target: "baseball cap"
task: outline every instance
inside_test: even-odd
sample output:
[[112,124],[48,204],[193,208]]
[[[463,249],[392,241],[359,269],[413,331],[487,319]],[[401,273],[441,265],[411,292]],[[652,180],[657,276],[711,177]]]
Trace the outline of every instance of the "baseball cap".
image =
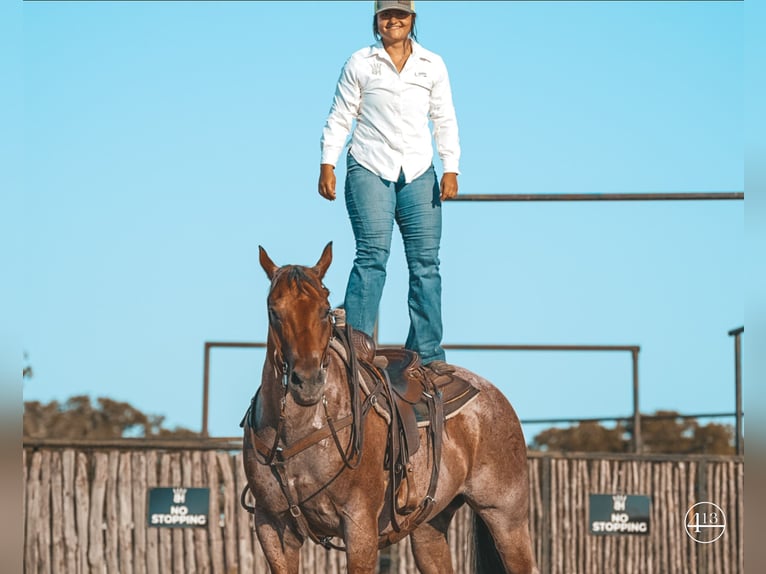
[[406,0],[375,0],[375,15],[382,11],[395,9],[410,13],[415,13],[415,2]]

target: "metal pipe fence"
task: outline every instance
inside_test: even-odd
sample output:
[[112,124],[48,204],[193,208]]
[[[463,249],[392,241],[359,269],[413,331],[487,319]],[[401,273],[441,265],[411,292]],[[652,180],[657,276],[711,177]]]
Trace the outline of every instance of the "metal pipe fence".
[[[448,202],[516,202],[605,201],[719,201],[744,200],[744,191],[719,191],[712,192],[608,193],[466,194],[459,195]],[[635,453],[642,452],[641,417],[639,401],[638,356],[641,347],[634,345],[566,345],[444,344],[444,349],[449,350],[528,351],[626,351],[631,353],[632,362],[633,448]],[[705,418],[732,416],[736,418],[735,442],[738,455],[744,453],[741,371],[741,349],[740,336],[745,327],[741,327],[728,333],[735,338],[735,413],[717,413]],[[209,401],[210,383],[209,374],[211,349],[216,348],[265,348],[266,344],[262,342],[206,342],[204,348],[202,436],[208,436]],[[611,421],[630,420],[625,417],[607,417],[599,419],[579,418],[526,420],[521,422],[576,422],[596,420]],[[704,415],[681,415],[681,418],[700,418]],[[377,324],[374,338],[377,344]]]
[[[594,422],[632,422],[632,435],[633,453],[640,454],[643,449],[641,432],[642,418],[660,419],[665,418],[695,419],[706,418],[736,418],[735,446],[737,454],[743,454],[742,421],[744,414],[742,407],[741,374],[741,346],[739,338],[744,328],[732,330],[729,335],[735,335],[736,349],[735,361],[736,413],[727,412],[665,415],[642,415],[639,406],[639,391],[638,362],[640,346],[634,345],[555,345],[469,344],[443,344],[444,350],[473,351],[537,351],[602,352],[607,351],[630,352],[632,361],[632,382],[633,412],[631,416],[593,417],[574,417],[531,419],[521,419],[522,424],[552,424]],[[202,437],[209,437],[209,407],[211,350],[217,348],[238,348],[242,349],[265,348],[266,342],[213,342],[204,343]],[[377,347],[394,347],[386,344]]]

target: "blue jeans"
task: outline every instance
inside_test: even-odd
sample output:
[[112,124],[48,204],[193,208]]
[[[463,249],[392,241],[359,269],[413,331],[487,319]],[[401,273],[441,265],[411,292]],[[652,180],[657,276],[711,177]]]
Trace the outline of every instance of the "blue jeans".
[[353,328],[372,335],[386,277],[386,267],[389,257],[394,220],[398,225],[402,236],[409,273],[409,285],[408,300],[410,327],[405,347],[418,352],[425,364],[437,359],[444,360],[445,354],[442,348],[441,279],[439,268],[439,251],[442,225],[440,192],[433,165],[418,178],[407,184],[402,173],[396,182],[388,181],[372,173],[348,154],[345,187],[345,199],[356,242],[356,255],[347,286],[344,305],[347,320]]

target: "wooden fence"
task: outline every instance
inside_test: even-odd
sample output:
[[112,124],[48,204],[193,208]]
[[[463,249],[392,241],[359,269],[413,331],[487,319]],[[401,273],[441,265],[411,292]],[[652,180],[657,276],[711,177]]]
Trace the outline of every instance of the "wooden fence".
[[[239,494],[245,485],[241,454],[219,444],[174,446],[137,442],[67,445],[50,441],[26,444],[23,453],[24,495],[25,573],[112,574],[268,573],[268,568],[251,526],[251,516],[239,507]],[[531,453],[530,458],[530,524],[540,571],[544,574],[653,574],[743,574],[743,457],[697,457],[590,455],[548,456]],[[651,531],[649,535],[594,536],[588,533],[588,494],[620,492],[651,496]],[[210,487],[210,523],[202,528],[159,528],[147,526],[148,489],[159,486]],[[727,530],[716,543],[699,544],[687,537],[683,518],[690,505],[702,501],[714,502],[726,512]],[[457,514],[449,533],[456,573],[472,573],[472,516],[466,507]],[[331,574],[345,572],[345,554],[307,543],[302,550],[302,573]],[[381,555],[380,573],[409,574],[417,572],[406,540]]]

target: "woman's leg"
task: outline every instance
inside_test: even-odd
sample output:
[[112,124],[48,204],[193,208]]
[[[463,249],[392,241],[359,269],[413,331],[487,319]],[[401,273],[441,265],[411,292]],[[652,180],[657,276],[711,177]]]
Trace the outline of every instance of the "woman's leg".
[[395,202],[394,183],[383,179],[363,167],[349,153],[347,161],[347,171],[345,185],[345,200],[356,242],[356,255],[347,286],[344,305],[346,313],[346,320],[354,328],[372,336],[386,277],[386,265],[389,257],[394,218]]
[[408,302],[410,318],[410,329],[405,346],[419,353],[424,364],[445,359],[445,354],[442,348],[441,276],[439,270],[439,251],[442,225],[441,204],[439,197],[439,186],[432,166],[428,171],[408,184],[398,183],[397,188],[396,220],[402,235],[409,272],[409,287]]

